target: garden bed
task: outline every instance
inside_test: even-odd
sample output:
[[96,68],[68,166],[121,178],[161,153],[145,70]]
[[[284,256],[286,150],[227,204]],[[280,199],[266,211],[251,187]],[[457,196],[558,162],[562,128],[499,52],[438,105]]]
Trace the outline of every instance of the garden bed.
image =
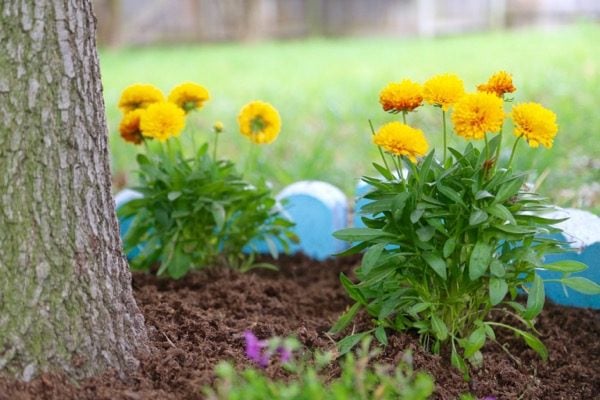
[[[179,281],[161,280],[149,275],[135,274],[133,283],[136,300],[146,319],[152,353],[142,360],[140,369],[123,383],[111,372],[76,384],[61,376],[46,374],[27,384],[0,379],[0,399],[201,399],[202,386],[212,384],[213,368],[219,360],[229,359],[240,365],[250,365],[245,357],[243,331],[250,329],[260,338],[294,335],[309,349],[334,349],[334,342],[326,333],[340,313],[349,305],[349,300],[339,281],[339,272],[349,273],[360,260],[352,257],[318,263],[299,255],[279,259],[280,272],[257,271],[244,274],[231,270],[210,270],[191,274]],[[396,363],[408,348],[412,351],[415,369],[429,371],[436,381],[436,399],[453,399],[462,393],[471,392],[479,397],[494,396],[500,399],[598,399],[600,385],[600,310],[579,309],[547,304],[536,325],[551,355],[545,363],[518,338],[506,331],[498,330],[498,339],[514,357],[509,356],[498,344],[488,343],[484,348],[485,363],[482,369],[473,371],[471,382],[466,383],[445,357],[435,356],[420,350],[417,335],[389,334],[390,343],[379,358],[380,362]],[[271,374],[279,373],[275,364],[266,369]],[[324,372],[333,377],[337,372],[334,366]],[[359,324],[368,324],[368,318],[362,317]]]

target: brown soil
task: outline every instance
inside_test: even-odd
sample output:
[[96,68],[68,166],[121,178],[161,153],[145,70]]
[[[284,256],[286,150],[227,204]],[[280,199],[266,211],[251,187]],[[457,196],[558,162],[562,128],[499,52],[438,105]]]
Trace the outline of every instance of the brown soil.
[[[244,355],[243,330],[250,329],[262,338],[278,335],[294,335],[310,349],[331,349],[333,344],[326,332],[349,303],[337,277],[341,271],[348,273],[357,262],[356,257],[317,263],[300,256],[279,259],[280,272],[260,271],[243,274],[229,270],[202,271],[175,282],[140,274],[134,276],[135,296],[145,316],[153,352],[142,360],[140,368],[125,383],[109,372],[76,384],[61,375],[46,374],[27,384],[0,378],[0,399],[201,399],[201,387],[211,384],[213,366],[220,360],[229,359],[240,365],[248,365]],[[389,344],[378,361],[396,363],[409,348],[412,352],[415,368],[430,372],[436,380],[436,399],[455,399],[460,393],[471,392],[479,397],[495,396],[499,399],[600,399],[600,311],[569,308],[548,304],[536,324],[550,353],[549,361],[544,362],[509,332],[497,331],[498,339],[514,357],[509,356],[498,344],[488,344],[484,349],[485,365],[473,373],[471,382],[467,384],[445,358],[429,354],[420,349],[416,336],[408,334],[389,334]],[[267,372],[275,373],[276,366],[270,366]],[[327,372],[335,375],[335,366]],[[364,316],[360,326],[369,320]]]

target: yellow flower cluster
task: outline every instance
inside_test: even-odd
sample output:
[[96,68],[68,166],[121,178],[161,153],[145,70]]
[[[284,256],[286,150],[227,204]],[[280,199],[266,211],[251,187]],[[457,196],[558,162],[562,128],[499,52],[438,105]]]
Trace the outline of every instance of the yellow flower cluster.
[[241,133],[249,138],[253,143],[260,144],[267,144],[273,142],[277,137],[281,129],[281,121],[279,113],[271,104],[260,101],[254,101],[245,105],[241,110],[238,116],[238,122]]
[[185,114],[190,111],[202,107],[203,103],[209,99],[209,93],[203,86],[190,82],[177,85],[171,92],[167,101],[161,90],[150,84],[134,84],[127,87],[122,93],[118,105],[124,115],[119,127],[120,134],[124,140],[136,144],[142,143],[145,138],[164,141],[171,137],[179,136],[185,126]]
[[[396,112],[405,112],[413,111],[425,101],[446,111],[452,108],[451,120],[456,134],[464,138],[477,140],[484,139],[488,133],[500,133],[506,115],[503,108],[504,94],[516,92],[511,75],[505,71],[499,71],[490,76],[487,83],[478,85],[475,93],[465,93],[463,82],[456,74],[443,74],[434,76],[421,85],[410,80],[404,80],[398,83],[391,83],[382,89],[379,96],[379,101],[385,111]],[[536,103],[526,103],[513,106],[510,116],[514,122],[516,136],[525,138],[531,147],[537,147],[541,144],[548,148],[552,145],[558,129],[555,114]],[[406,156],[413,161],[425,153],[427,146],[422,132],[407,125],[398,123],[391,123],[383,126],[373,137],[373,142],[391,154]],[[446,143],[446,130],[444,121],[444,143]]]
[[418,157],[424,156],[428,150],[428,144],[422,131],[399,122],[392,122],[382,126],[373,137],[373,141],[376,145],[381,147],[386,151],[394,155],[407,157],[415,164]]
[[398,83],[390,83],[380,92],[379,101],[385,111],[396,112],[405,112],[412,111],[421,105],[423,101],[423,89],[421,85],[410,80],[406,79]]
[[[210,97],[209,93],[203,86],[190,82],[185,82],[173,88],[167,99],[157,87],[149,84],[135,84],[128,87],[122,92],[118,105],[124,114],[119,127],[121,137],[126,141],[136,144],[140,144],[146,139],[156,139],[160,141],[165,141],[171,137],[178,137],[184,129],[186,114],[195,109],[200,109]],[[277,137],[281,129],[281,119],[277,110],[271,104],[260,101],[254,101],[245,105],[241,110],[238,116],[238,121],[241,133],[257,144],[267,144],[273,142]],[[215,133],[221,133],[223,129],[223,122],[217,121],[212,128]]]
[[537,147],[541,144],[548,148],[552,147],[554,138],[557,134],[558,128],[556,121],[556,114],[540,105],[540,104],[530,102],[515,105],[512,109],[511,116],[515,125],[515,135],[518,137],[525,137],[531,147]]

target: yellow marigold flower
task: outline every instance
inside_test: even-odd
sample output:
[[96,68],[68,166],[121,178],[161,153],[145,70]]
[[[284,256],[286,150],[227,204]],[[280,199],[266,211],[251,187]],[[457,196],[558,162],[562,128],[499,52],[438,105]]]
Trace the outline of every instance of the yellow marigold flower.
[[423,97],[428,103],[442,107],[445,112],[465,94],[464,85],[462,80],[455,74],[441,74],[433,77],[424,83]]
[[164,141],[173,136],[179,136],[185,125],[185,112],[179,107],[173,103],[164,101],[150,105],[141,116],[140,123],[140,127],[143,135],[147,137],[158,139],[160,141]]
[[390,83],[380,92],[379,101],[385,111],[399,112],[406,111],[412,111],[421,105],[423,100],[423,89],[421,85],[410,80],[406,79],[398,83]]
[[422,131],[399,122],[392,122],[382,126],[373,137],[373,141],[376,145],[381,147],[386,151],[395,155],[404,156],[408,157],[414,164],[417,158],[425,155],[428,150],[428,144]]
[[215,133],[219,133],[223,132],[224,128],[224,126],[222,122],[220,121],[216,121],[213,126],[213,130]]
[[169,101],[174,103],[184,110],[186,113],[192,110],[201,108],[206,101],[210,98],[209,94],[206,88],[198,84],[190,82],[186,82],[179,85],[172,89],[168,97]]
[[503,97],[504,94],[508,93],[512,93],[516,91],[514,84],[513,86],[512,76],[505,71],[499,71],[494,74],[489,78],[487,83],[478,85],[477,90],[481,92],[492,93],[499,97]]
[[124,89],[121,95],[118,105],[119,109],[124,113],[127,113],[136,109],[145,108],[154,103],[165,100],[163,93],[156,87],[150,84],[133,84]]
[[260,101],[254,101],[245,105],[241,110],[238,116],[238,122],[241,133],[249,138],[253,143],[260,144],[267,144],[273,142],[277,137],[281,128],[281,120],[278,112],[271,104]]
[[122,138],[126,141],[136,144],[140,144],[143,140],[143,136],[140,127],[140,119],[145,110],[141,109],[136,109],[126,114],[121,121],[119,128],[120,133]]
[[502,125],[504,115],[502,99],[493,94],[482,92],[464,95],[455,105],[451,118],[454,126],[455,132],[459,135],[467,139],[484,139],[486,132],[498,132]]
[[557,134],[558,128],[556,121],[556,114],[550,110],[545,108],[539,104],[530,102],[532,103],[524,103],[513,106],[511,116],[515,124],[515,134],[517,137],[524,136],[531,147],[537,147],[541,144],[548,148],[552,147],[554,138]]

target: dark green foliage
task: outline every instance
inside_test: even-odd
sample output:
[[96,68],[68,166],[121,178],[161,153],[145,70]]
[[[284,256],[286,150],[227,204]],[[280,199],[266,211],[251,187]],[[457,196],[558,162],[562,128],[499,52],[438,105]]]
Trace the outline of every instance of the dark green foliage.
[[[551,225],[560,221],[541,217],[544,212],[552,210],[545,198],[524,189],[526,175],[507,169],[496,169],[493,162],[486,161],[486,153],[469,144],[463,153],[449,148],[453,158],[445,167],[436,161],[432,152],[417,165],[402,159],[410,173],[403,179],[396,179],[388,172],[381,178],[363,178],[373,189],[364,197],[372,201],[362,209],[365,228],[344,229],[335,233],[337,238],[353,242],[355,246],[349,253],[365,250],[361,267],[356,270],[357,280],[355,284],[342,275],[342,283],[356,304],[334,325],[333,332],[339,332],[348,325],[359,308],[364,308],[376,321],[373,331],[385,343],[382,328],[419,331],[423,344],[438,352],[443,345],[450,345],[452,364],[468,375],[466,359],[473,363],[480,363],[482,358],[480,351],[487,339],[495,340],[494,327],[510,328],[545,359],[546,349],[534,334],[511,326],[487,321],[490,311],[500,305],[507,305],[502,310],[514,316],[526,329],[535,333],[534,323],[544,304],[544,284],[535,269],[544,268],[543,254],[565,251],[565,244],[548,236],[561,231]],[[574,287],[572,278],[567,275],[586,266],[572,261],[561,265],[551,264],[546,268],[565,272],[562,284]],[[519,292],[527,294],[527,305],[523,306],[515,301]],[[494,154],[497,138],[490,142],[489,154]],[[350,336],[339,343],[347,351]],[[596,285],[586,280],[586,285]]]
[[133,217],[133,222],[124,239],[125,252],[129,252],[139,246],[143,249],[130,263],[133,269],[149,270],[159,264],[157,274],[179,279],[190,270],[219,265],[245,270],[265,264],[253,264],[259,241],[266,243],[272,255],[276,258],[278,245],[287,250],[289,240],[296,240],[289,228],[294,225],[281,215],[269,188],[262,180],[256,186],[249,183],[236,171],[233,163],[226,160],[214,160],[207,152],[207,145],[203,145],[194,157],[185,157],[177,141],[170,140],[167,148],[161,147],[156,154],[138,155],[140,183],[135,189],[144,197],[128,202],[118,210],[120,218]]

